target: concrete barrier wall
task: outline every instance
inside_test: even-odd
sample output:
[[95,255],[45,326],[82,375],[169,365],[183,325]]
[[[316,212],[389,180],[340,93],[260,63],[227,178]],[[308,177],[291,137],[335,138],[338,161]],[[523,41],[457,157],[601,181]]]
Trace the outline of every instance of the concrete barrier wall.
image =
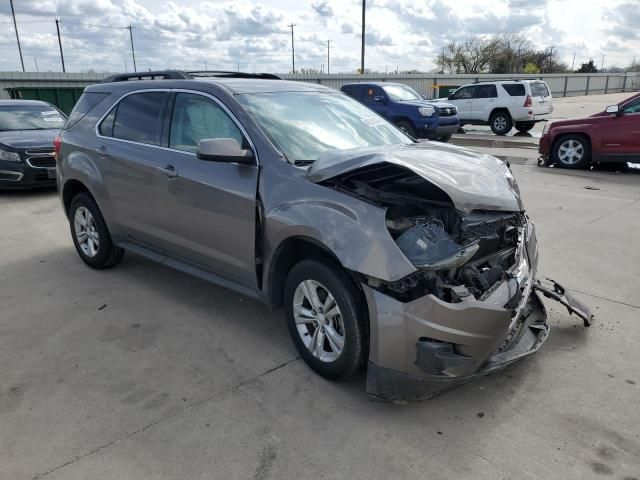
[[[383,81],[403,83],[410,86],[428,98],[437,98],[439,85],[460,86],[482,80],[534,79],[542,79],[546,81],[554,97],[572,96],[633,91],[640,89],[640,74],[555,74],[529,75],[467,75],[389,74],[369,74],[365,75],[351,74],[285,74],[279,75],[285,79],[315,83],[338,89],[345,83],[369,81]],[[9,98],[6,88],[25,87],[83,87],[100,81],[111,73],[14,72],[0,72],[0,98]]]

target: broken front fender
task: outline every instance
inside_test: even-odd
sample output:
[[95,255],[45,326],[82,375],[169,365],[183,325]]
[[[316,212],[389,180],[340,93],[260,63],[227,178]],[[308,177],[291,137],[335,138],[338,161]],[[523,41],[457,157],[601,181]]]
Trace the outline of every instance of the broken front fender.
[[574,313],[583,320],[585,327],[589,327],[593,320],[593,315],[589,307],[575,298],[561,285],[551,279],[547,279],[544,281],[537,279],[533,286],[535,290],[539,291],[546,297],[557,301],[566,307],[570,314]]

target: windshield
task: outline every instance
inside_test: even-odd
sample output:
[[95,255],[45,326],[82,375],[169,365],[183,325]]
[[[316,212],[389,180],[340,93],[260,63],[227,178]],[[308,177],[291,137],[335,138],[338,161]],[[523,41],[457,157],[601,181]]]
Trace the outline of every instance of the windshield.
[[64,124],[65,120],[62,114],[57,110],[49,106],[44,105],[42,106],[4,106],[0,107],[0,131],[33,130],[60,129]]
[[384,86],[383,89],[392,100],[397,101],[401,101],[422,100],[422,98],[416,91],[411,88],[407,86],[401,85],[391,85],[387,86]]
[[414,142],[384,119],[356,101],[341,93],[293,92],[279,92],[275,93],[245,94],[237,96],[239,101],[262,128],[279,150],[285,154],[290,162],[312,162],[326,152],[333,150],[344,150],[361,147],[401,144],[409,144]]

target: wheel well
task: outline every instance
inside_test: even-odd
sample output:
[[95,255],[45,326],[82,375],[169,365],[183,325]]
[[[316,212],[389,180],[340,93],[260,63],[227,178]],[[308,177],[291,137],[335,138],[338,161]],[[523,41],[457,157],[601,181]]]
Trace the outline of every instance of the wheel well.
[[397,124],[399,122],[404,122],[409,123],[414,129],[415,127],[414,122],[412,121],[407,117],[394,117],[393,122],[395,124]]
[[87,193],[91,195],[87,188],[84,184],[77,180],[70,180],[65,183],[63,190],[63,196],[62,194],[64,208],[66,213],[68,214],[73,198],[77,195],[81,193]]
[[269,302],[273,308],[281,307],[283,303],[283,299],[284,287],[287,276],[292,267],[301,260],[311,258],[321,260],[342,268],[341,264],[337,258],[327,247],[312,239],[305,237],[292,237],[282,242],[275,251],[269,270],[268,285]]
[[500,112],[504,112],[511,117],[509,110],[505,108],[496,108],[492,110],[489,116],[489,120],[495,114]]

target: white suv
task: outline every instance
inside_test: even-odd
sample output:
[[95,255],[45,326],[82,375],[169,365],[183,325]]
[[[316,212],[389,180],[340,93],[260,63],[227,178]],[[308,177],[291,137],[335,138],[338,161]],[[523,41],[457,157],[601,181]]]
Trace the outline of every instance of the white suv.
[[526,132],[531,130],[536,122],[545,120],[544,116],[553,113],[552,97],[549,89],[545,81],[535,80],[510,80],[508,81],[480,82],[461,87],[451,94],[446,100],[457,107],[461,124],[489,125],[495,134],[502,135],[509,133],[514,126],[519,132]]

